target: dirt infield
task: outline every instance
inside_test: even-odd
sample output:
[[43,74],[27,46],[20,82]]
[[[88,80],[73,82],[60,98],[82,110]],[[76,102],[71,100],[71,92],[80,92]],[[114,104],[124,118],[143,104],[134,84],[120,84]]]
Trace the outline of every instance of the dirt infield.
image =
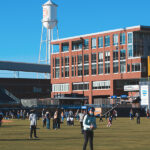
[[14,121],[8,120],[2,120],[2,123],[10,123]]

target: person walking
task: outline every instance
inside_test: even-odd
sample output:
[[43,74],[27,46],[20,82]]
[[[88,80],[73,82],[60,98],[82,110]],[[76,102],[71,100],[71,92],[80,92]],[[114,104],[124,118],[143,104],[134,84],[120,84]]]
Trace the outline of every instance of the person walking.
[[30,139],[32,139],[32,135],[34,131],[34,138],[38,138],[36,135],[36,131],[37,121],[37,117],[35,113],[35,110],[31,110],[31,112],[29,116],[30,124]]
[[84,135],[84,141],[83,150],[86,150],[87,144],[89,139],[90,145],[90,150],[93,150],[93,137],[94,135],[93,130],[96,129],[96,119],[94,115],[94,110],[95,112],[94,108],[90,107],[88,110],[87,116],[86,114],[83,120]]

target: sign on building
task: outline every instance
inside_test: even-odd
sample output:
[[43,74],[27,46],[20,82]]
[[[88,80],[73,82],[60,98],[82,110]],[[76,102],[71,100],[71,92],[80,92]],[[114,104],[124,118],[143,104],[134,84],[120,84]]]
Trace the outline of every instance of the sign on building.
[[149,91],[148,85],[142,85],[141,88],[141,92],[140,90],[141,94],[140,92],[141,96],[141,105],[148,105],[149,107],[149,93],[148,89]]

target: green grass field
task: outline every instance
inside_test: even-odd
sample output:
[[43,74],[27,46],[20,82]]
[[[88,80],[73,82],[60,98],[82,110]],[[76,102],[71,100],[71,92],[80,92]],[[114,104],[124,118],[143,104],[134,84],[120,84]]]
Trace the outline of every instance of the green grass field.
[[[38,124],[37,134],[40,139],[33,140],[29,140],[29,120],[15,120],[14,118],[13,122],[7,123],[3,123],[2,127],[0,127],[0,150],[82,150],[82,146],[84,141],[83,136],[80,132],[80,128],[79,123],[75,120],[75,126],[66,126],[66,122],[61,125],[61,130],[48,130],[42,127],[42,121],[39,119]],[[94,150],[149,150],[150,140],[150,119],[145,118],[141,118],[141,124],[139,125],[136,124],[136,119],[131,121],[129,118],[117,118],[117,120],[113,121],[113,125],[110,128],[106,127],[107,122],[99,123],[99,120],[97,120],[97,129],[94,133]],[[87,150],[89,150],[89,146],[88,144]]]

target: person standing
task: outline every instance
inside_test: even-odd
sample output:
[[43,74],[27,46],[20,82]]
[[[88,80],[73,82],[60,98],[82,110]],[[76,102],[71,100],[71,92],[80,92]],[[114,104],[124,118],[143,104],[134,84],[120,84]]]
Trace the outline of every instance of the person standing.
[[83,124],[84,114],[82,109],[81,112],[79,114],[79,118],[81,129],[81,134],[85,133],[84,132],[83,128]]
[[137,111],[136,116],[137,120],[137,124],[140,124],[140,113],[141,112]]
[[34,138],[38,138],[36,135],[36,131],[37,121],[37,117],[35,113],[35,110],[32,110],[29,116],[30,124],[30,139],[32,139],[32,135],[34,131]]
[[94,135],[93,130],[96,129],[96,119],[94,115],[94,110],[95,112],[94,108],[90,107],[88,110],[87,116],[86,114],[83,120],[84,137],[84,141],[83,150],[86,150],[87,144],[89,139],[90,145],[90,150],[93,150],[93,137]]
[[50,129],[50,114],[47,110],[46,115],[46,128],[49,129]]

